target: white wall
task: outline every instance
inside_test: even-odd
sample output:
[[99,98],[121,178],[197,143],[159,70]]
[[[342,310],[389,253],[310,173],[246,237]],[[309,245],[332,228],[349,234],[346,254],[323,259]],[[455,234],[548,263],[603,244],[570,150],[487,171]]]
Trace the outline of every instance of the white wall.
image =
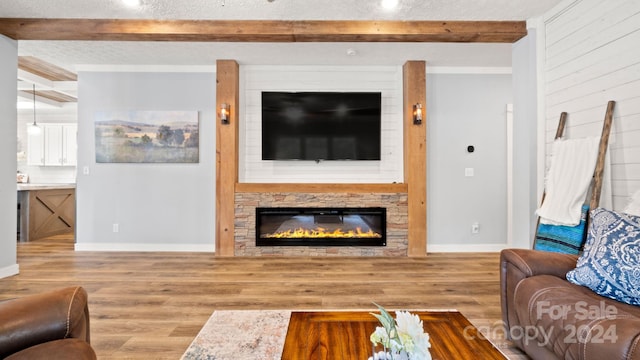
[[[27,130],[27,126],[33,123],[33,109],[24,109],[18,111],[17,124],[17,151],[18,155],[17,160],[17,168],[20,172],[28,174],[30,183],[76,183],[76,166],[31,166],[27,164],[27,147],[28,143]],[[58,109],[36,109],[36,120],[37,124],[50,123],[77,123],[77,110]]]
[[[95,72],[83,71],[79,73],[78,140],[77,219],[76,250],[187,251],[214,251],[215,195],[215,73],[177,73]],[[94,113],[109,110],[175,110],[198,111],[200,124],[200,158],[198,164],[131,164],[95,163],[95,152]],[[113,224],[119,224],[119,232],[113,232]],[[89,170],[89,175],[84,175],[84,167]]]
[[513,45],[512,67],[513,71],[513,125],[512,129],[513,147],[512,179],[513,183],[512,214],[513,225],[511,234],[507,234],[511,247],[531,248],[536,228],[536,217],[535,213],[538,203],[537,161],[538,85],[537,47],[538,35],[536,29],[530,28],[527,35]]
[[[428,251],[496,251],[507,246],[507,179],[506,166],[507,152],[506,105],[512,101],[512,82],[510,74],[427,74],[427,122],[428,170],[427,174],[428,192]],[[479,223],[479,232],[475,234],[471,231],[473,223]],[[473,169],[474,177],[464,176],[467,168]],[[476,149],[472,154],[466,150],[470,144]]]
[[[241,113],[239,178],[241,182],[258,183],[383,183],[403,182],[402,75],[402,68],[394,66],[377,67],[357,66],[241,66]],[[261,91],[380,91],[382,95],[382,108],[381,161],[329,161],[317,163],[313,161],[261,161]]]
[[1,35],[0,36],[0,133],[5,135],[0,143],[0,278],[10,276],[18,273],[19,269],[16,256],[17,204],[17,192],[15,176],[17,167],[15,154],[16,144],[16,128],[16,108],[17,90],[16,86],[17,72],[17,42]]
[[610,148],[612,177],[613,207],[618,210],[624,208],[629,196],[640,187],[640,2],[636,0],[579,0],[575,1],[564,1],[545,18],[545,89],[546,146],[548,150],[554,136],[559,114],[563,111],[568,112],[566,135],[570,138],[589,136],[600,136],[607,102],[614,99],[617,103],[614,117]]

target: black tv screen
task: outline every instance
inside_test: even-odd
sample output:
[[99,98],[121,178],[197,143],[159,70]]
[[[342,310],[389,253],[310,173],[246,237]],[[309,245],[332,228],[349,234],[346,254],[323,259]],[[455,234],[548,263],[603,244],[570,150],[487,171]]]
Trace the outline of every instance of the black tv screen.
[[262,160],[380,160],[381,154],[381,92],[262,92]]

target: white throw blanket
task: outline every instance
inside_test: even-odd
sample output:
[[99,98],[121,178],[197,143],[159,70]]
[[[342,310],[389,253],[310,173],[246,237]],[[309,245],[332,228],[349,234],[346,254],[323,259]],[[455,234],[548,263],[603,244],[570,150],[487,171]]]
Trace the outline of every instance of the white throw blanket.
[[627,205],[623,211],[624,212],[631,215],[640,216],[640,190],[637,190],[631,197],[628,204]]
[[541,223],[559,225],[575,226],[580,223],[581,208],[585,200],[594,172],[597,160],[599,144],[599,138],[591,138],[565,140],[561,139],[554,141],[550,168],[547,176],[545,190],[546,194],[543,204],[536,212],[540,219]]

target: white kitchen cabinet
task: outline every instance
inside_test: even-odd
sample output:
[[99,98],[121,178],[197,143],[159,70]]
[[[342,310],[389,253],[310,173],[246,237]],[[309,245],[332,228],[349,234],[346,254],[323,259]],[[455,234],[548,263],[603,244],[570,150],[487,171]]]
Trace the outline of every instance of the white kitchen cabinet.
[[44,141],[44,166],[59,166],[63,165],[63,158],[62,154],[63,142],[63,135],[62,126],[52,125],[43,125]]
[[28,165],[44,165],[44,137],[42,127],[39,132],[35,133],[31,133],[28,129],[34,125],[30,124],[27,124],[27,161]]
[[68,124],[63,126],[63,166],[77,166],[77,124]]
[[39,124],[42,131],[37,134],[28,133],[28,152],[27,157],[28,161],[28,165],[53,166],[76,166],[77,162],[77,141],[76,137],[77,131],[77,124]]

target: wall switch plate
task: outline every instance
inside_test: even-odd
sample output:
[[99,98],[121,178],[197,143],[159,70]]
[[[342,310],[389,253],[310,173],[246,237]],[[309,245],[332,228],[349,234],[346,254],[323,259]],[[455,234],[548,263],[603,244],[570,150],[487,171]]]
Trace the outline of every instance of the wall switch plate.
[[115,223],[113,225],[113,231],[114,233],[118,233],[119,231],[119,224]]
[[83,169],[83,174],[85,175],[89,175],[90,171],[90,170],[88,166],[84,166]]
[[465,177],[473,177],[474,175],[474,168],[465,168]]
[[471,227],[471,231],[474,235],[475,234],[479,233],[479,223],[475,222],[477,223],[473,223]]

